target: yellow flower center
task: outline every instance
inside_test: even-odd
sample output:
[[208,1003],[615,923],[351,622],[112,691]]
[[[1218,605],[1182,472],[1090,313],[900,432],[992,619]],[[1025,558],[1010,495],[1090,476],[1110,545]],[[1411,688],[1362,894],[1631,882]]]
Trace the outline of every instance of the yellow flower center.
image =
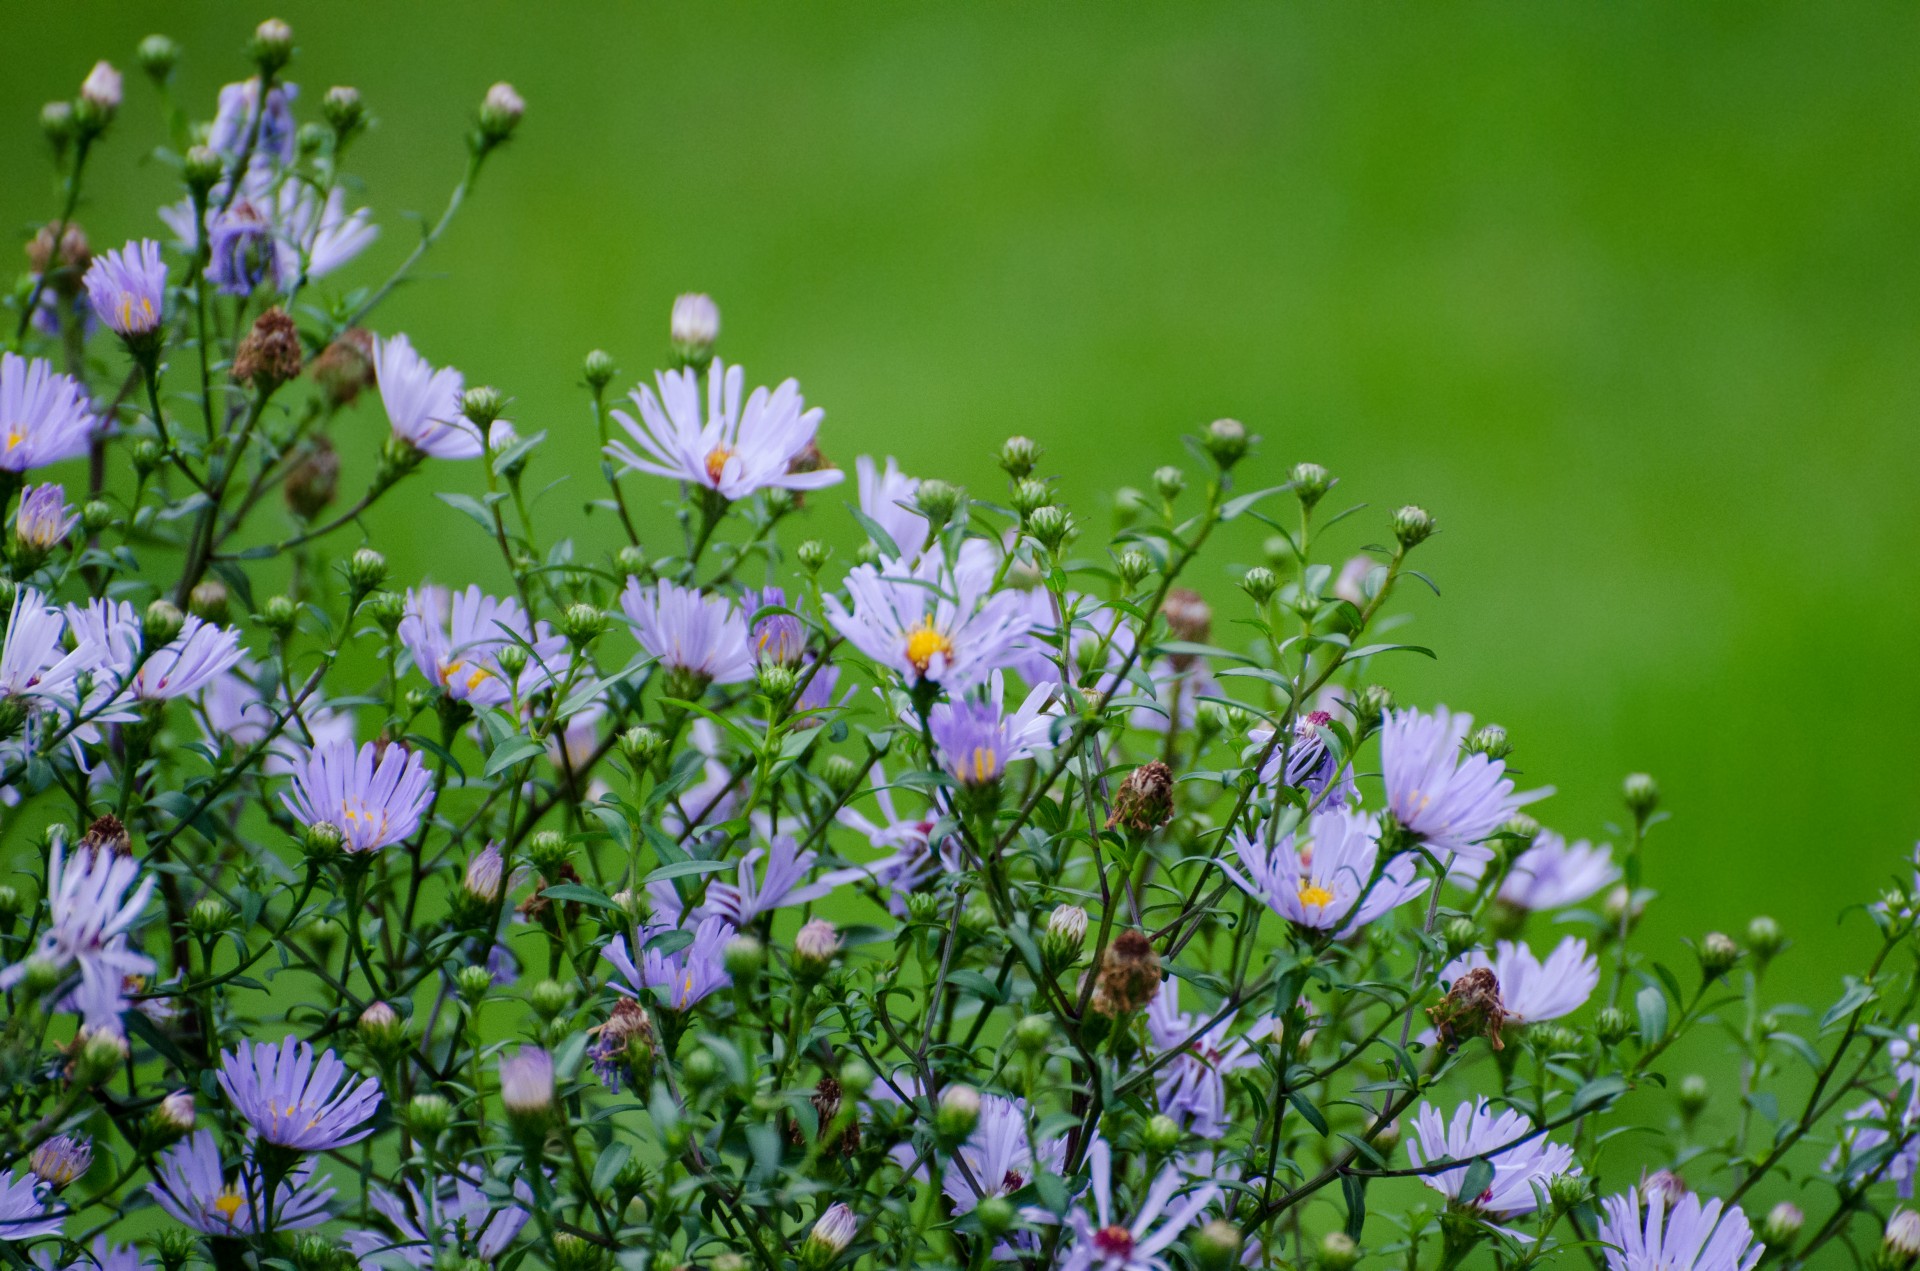
[[924,675],[935,655],[951,655],[953,648],[951,641],[942,633],[934,628],[932,616],[929,616],[907,632],[906,657],[918,672]]
[[705,460],[705,469],[710,481],[717,486],[727,463],[734,455],[734,449],[721,445],[711,449]]
[[5,447],[10,451],[23,443],[26,438],[23,430],[18,425],[7,428]]
[[212,1203],[211,1207],[219,1212],[229,1224],[233,1224],[235,1215],[245,1202],[243,1198],[236,1189],[229,1189],[222,1192]]
[[[998,768],[998,759],[997,752],[989,747],[975,747],[971,754],[971,784],[984,784],[992,778]],[[964,783],[969,783],[969,764],[964,761],[955,765],[955,776]]]
[[144,330],[153,326],[153,313],[150,301],[143,297],[136,297],[132,292],[123,292],[120,298],[119,311],[120,325],[124,330],[131,331],[135,329],[134,313],[137,300],[140,317],[140,329]]
[[1298,895],[1301,905],[1318,908],[1323,908],[1334,901],[1334,895],[1328,890],[1310,882],[1303,882],[1299,889]]

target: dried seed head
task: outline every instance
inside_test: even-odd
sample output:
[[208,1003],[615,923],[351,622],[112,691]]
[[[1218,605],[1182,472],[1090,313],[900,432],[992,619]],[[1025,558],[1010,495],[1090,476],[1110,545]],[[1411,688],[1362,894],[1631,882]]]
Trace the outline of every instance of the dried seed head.
[[294,323],[284,310],[276,306],[262,313],[236,351],[230,373],[235,382],[249,385],[258,390],[267,390],[289,381],[298,376],[302,367],[301,343]]
[[1442,1000],[1427,1011],[1442,1042],[1450,1051],[1457,1048],[1461,1041],[1476,1036],[1486,1036],[1495,1051],[1504,1047],[1500,1033],[1507,1017],[1498,981],[1491,969],[1482,967],[1470,970],[1454,980]]
[[341,333],[312,363],[312,374],[325,393],[330,403],[336,406],[350,405],[362,390],[375,384],[372,337],[366,330],[355,327]]
[[1108,829],[1120,828],[1136,835],[1149,834],[1167,824],[1173,816],[1173,776],[1165,762],[1155,760],[1136,768],[1123,782],[1116,794],[1108,823]]
[[1111,1016],[1125,1015],[1143,1009],[1157,997],[1163,975],[1160,960],[1149,939],[1142,932],[1130,930],[1122,933],[1109,944],[1102,958],[1091,1006],[1096,1011]]

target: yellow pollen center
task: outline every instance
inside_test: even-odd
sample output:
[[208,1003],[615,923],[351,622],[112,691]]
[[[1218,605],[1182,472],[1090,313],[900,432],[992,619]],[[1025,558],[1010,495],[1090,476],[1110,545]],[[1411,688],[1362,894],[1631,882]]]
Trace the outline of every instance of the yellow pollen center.
[[9,428],[6,434],[6,449],[10,451],[24,442],[26,434],[17,426]]
[[[976,747],[971,754],[972,784],[984,784],[991,779],[997,769],[998,763],[997,753],[993,749],[986,747]],[[956,776],[964,782],[968,776],[965,763],[956,766]]]
[[1333,902],[1334,896],[1330,891],[1310,882],[1303,882],[1298,893],[1300,902],[1305,906],[1322,908]]
[[242,1196],[235,1189],[222,1192],[212,1203],[212,1207],[219,1212],[231,1226],[235,1215],[244,1203]]
[[934,655],[951,655],[953,648],[951,641],[934,627],[930,616],[907,632],[906,657],[918,672],[925,674]]
[[119,313],[121,327],[131,331],[134,326],[134,308],[137,299],[142,328],[151,326],[153,316],[151,303],[143,297],[136,297],[132,292],[123,292],[120,298]]
[[710,480],[717,485],[721,479],[725,466],[735,453],[732,448],[722,445],[711,449],[705,460],[705,469]]

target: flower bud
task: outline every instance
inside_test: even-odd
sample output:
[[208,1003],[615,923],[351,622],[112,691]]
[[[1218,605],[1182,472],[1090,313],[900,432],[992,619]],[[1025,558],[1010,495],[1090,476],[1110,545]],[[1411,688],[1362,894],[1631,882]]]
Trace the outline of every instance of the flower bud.
[[1397,541],[1403,549],[1409,550],[1426,540],[1434,532],[1435,524],[1430,514],[1416,505],[1405,505],[1393,514],[1392,530]]
[[864,771],[858,762],[848,756],[836,754],[828,757],[821,769],[821,777],[831,791],[839,795],[845,795],[857,788]]
[[302,369],[302,344],[294,321],[278,306],[268,309],[258,317],[237,348],[230,370],[231,377],[237,383],[251,386],[258,392],[267,392],[296,378]]
[[1680,1083],[1675,1092],[1676,1103],[1683,1118],[1690,1121],[1704,1109],[1709,1099],[1710,1090],[1706,1078],[1699,1074],[1688,1074]]
[[183,160],[182,176],[189,189],[199,198],[204,199],[208,193],[224,176],[225,160],[219,152],[209,147],[202,145],[189,148]]
[[565,834],[559,830],[547,829],[535,832],[528,841],[528,859],[548,882],[558,882],[569,858],[571,849]]
[[1036,441],[1025,436],[1016,435],[1007,439],[1003,444],[998,457],[999,466],[1015,481],[1023,480],[1031,474],[1042,453],[1042,449]]
[[690,1089],[698,1091],[711,1085],[722,1076],[721,1064],[711,1050],[701,1047],[688,1054],[681,1066],[682,1082]]
[[940,907],[938,897],[927,891],[915,891],[908,894],[906,904],[909,920],[914,923],[929,924],[940,921]]
[[511,644],[500,649],[495,655],[495,661],[506,678],[510,681],[517,680],[527,665],[529,658],[528,650],[523,645]]
[[1626,1013],[1618,1008],[1608,1007],[1601,1010],[1595,1018],[1594,1027],[1596,1037],[1606,1046],[1615,1046],[1630,1034],[1632,1025]]
[[1172,502],[1185,490],[1186,478],[1182,470],[1177,467],[1169,465],[1157,468],[1153,475],[1153,480],[1156,490],[1164,501]]
[[507,404],[504,395],[496,388],[489,386],[476,386],[466,390],[462,398],[461,406],[463,414],[472,422],[484,430],[503,415]]
[[1741,952],[1736,943],[1723,933],[1709,932],[1702,940],[1697,951],[1703,976],[1710,981],[1726,974],[1740,958]]
[[454,977],[454,987],[459,996],[470,1006],[476,1005],[483,1000],[493,984],[493,977],[485,966],[470,965],[459,968]]
[[1163,761],[1154,760],[1134,769],[1116,791],[1107,825],[1108,829],[1119,829],[1136,836],[1148,835],[1169,824],[1174,812],[1174,785],[1171,771]]
[[583,363],[583,374],[586,382],[596,393],[604,390],[616,374],[617,368],[612,355],[604,350],[594,349],[587,354]]
[[89,535],[97,534],[109,528],[114,524],[116,515],[111,505],[101,500],[91,500],[84,505],[81,512],[81,518],[83,527]]
[[54,147],[57,153],[63,153],[74,132],[75,126],[73,106],[64,100],[45,103],[38,119],[43,132]]
[[216,938],[231,925],[234,914],[229,906],[219,898],[209,897],[196,903],[188,915],[187,926],[189,933],[197,939],[204,941]]
[[1057,552],[1077,531],[1070,514],[1064,507],[1049,504],[1035,509],[1026,519],[1026,528],[1033,537],[1050,551]]
[[1554,1207],[1563,1212],[1574,1208],[1586,1200],[1588,1195],[1587,1181],[1578,1174],[1564,1173],[1553,1176],[1548,1183],[1548,1195]]
[[196,1124],[196,1107],[194,1097],[190,1091],[183,1089],[167,1094],[153,1109],[147,1118],[148,1130],[161,1138],[177,1138],[191,1132]]
[[936,1132],[951,1142],[961,1141],[971,1133],[980,1120],[981,1098],[978,1091],[967,1085],[953,1084],[947,1086],[941,1093],[935,1119]]
[[840,950],[841,941],[833,924],[823,919],[816,918],[806,923],[795,936],[792,954],[794,974],[810,978],[824,974]]
[[940,479],[928,479],[921,482],[915,494],[915,506],[920,513],[927,518],[933,530],[938,531],[951,520],[962,503],[964,492],[958,487]]
[[1309,511],[1326,495],[1337,482],[1320,464],[1304,462],[1295,465],[1290,474],[1290,482],[1303,507]]
[[1480,932],[1478,926],[1472,919],[1464,916],[1458,916],[1448,921],[1442,931],[1450,955],[1457,955],[1475,946],[1479,942]]
[[738,1253],[729,1251],[718,1255],[709,1264],[710,1271],[749,1271],[750,1263],[744,1256]]
[[168,600],[160,599],[150,603],[144,613],[142,627],[143,647],[149,651],[159,649],[170,643],[180,634],[185,622],[185,615]]
[[405,1019],[386,1002],[376,1000],[363,1010],[357,1022],[358,1033],[372,1054],[381,1057],[392,1057],[407,1046],[407,1025]]
[[1054,1036],[1054,1022],[1046,1015],[1032,1014],[1024,1017],[1014,1026],[1014,1039],[1017,1047],[1030,1055],[1042,1054],[1050,1045]]
[[75,1086],[84,1089],[90,1089],[119,1071],[131,1052],[125,1037],[117,1032],[102,1028],[85,1032],[69,1070],[69,1075]]
[[1010,1230],[1018,1218],[1017,1208],[1000,1193],[991,1193],[978,1199],[972,1214],[979,1223],[982,1230],[990,1236],[998,1237]]
[[1257,605],[1265,605],[1273,596],[1279,587],[1279,580],[1272,570],[1262,566],[1258,566],[1248,570],[1242,577],[1241,587]]
[[466,895],[476,902],[490,906],[497,902],[501,894],[504,875],[504,859],[497,844],[489,843],[469,860],[463,875],[462,886]]
[[498,82],[489,89],[479,110],[479,134],[482,150],[490,149],[503,143],[512,135],[525,112],[525,102],[509,83]]
[[97,133],[105,129],[116,113],[122,101],[122,76],[110,63],[103,60],[97,62],[83,81],[74,110],[75,123],[83,133]]
[[1746,933],[1748,945],[1760,965],[1764,967],[1783,946],[1783,937],[1777,922],[1769,916],[1761,915],[1750,920]]
[[1623,795],[1625,803],[1637,820],[1644,821],[1659,804],[1659,786],[1651,774],[1637,773],[1627,777],[1623,784]]
[[304,854],[309,861],[324,862],[331,859],[342,850],[345,840],[343,832],[330,822],[318,821],[305,826],[302,835]]
[[409,1102],[406,1109],[406,1120],[411,1129],[421,1138],[432,1140],[451,1126],[455,1115],[455,1110],[450,1101],[443,1096],[432,1093],[423,1093],[414,1096]]
[[271,76],[290,62],[294,48],[294,34],[286,22],[277,18],[270,18],[257,25],[249,46],[249,55],[264,76]]
[[36,1146],[30,1156],[30,1167],[33,1174],[55,1191],[61,1190],[86,1174],[92,1163],[91,1142],[85,1138],[62,1134],[46,1139]]
[[382,585],[388,576],[388,565],[384,555],[373,549],[364,547],[357,550],[349,560],[345,568],[345,573],[350,588],[356,597],[361,597]]
[[1360,1251],[1354,1240],[1342,1231],[1330,1231],[1322,1238],[1317,1254],[1318,1265],[1324,1271],[1350,1271],[1360,1261]]
[[190,612],[204,621],[216,624],[223,624],[227,621],[230,611],[229,591],[224,584],[209,578],[191,588],[188,598]]
[[687,293],[676,297],[672,307],[670,323],[670,339],[673,353],[682,363],[703,370],[712,359],[721,326],[721,315],[716,303],[710,296],[702,293]]
[[1623,884],[1610,890],[1603,904],[1603,915],[1609,927],[1617,931],[1623,921],[1630,932],[1636,925],[1645,911],[1645,901],[1643,897],[1629,892],[1628,888]]
[[350,86],[334,86],[322,97],[321,114],[339,142],[343,142],[361,129],[366,122],[366,109],[359,90]]
[[569,606],[565,611],[560,622],[561,632],[576,649],[583,649],[607,630],[608,620],[604,612],[592,605],[580,603]]
[[1223,472],[1229,470],[1245,456],[1252,442],[1240,421],[1229,419],[1219,419],[1210,424],[1202,440],[1203,447]]
[[755,672],[756,686],[761,694],[776,703],[784,703],[792,694],[798,682],[798,673],[793,666],[771,661],[760,663]]
[[1467,754],[1482,754],[1493,760],[1503,760],[1511,754],[1512,747],[1505,729],[1498,725],[1490,724],[1476,731],[1466,739],[1464,748]]
[[137,47],[136,57],[144,72],[158,85],[165,83],[177,63],[179,52],[177,44],[165,35],[153,34],[144,38]]
[[574,988],[557,980],[547,979],[535,984],[531,996],[531,1003],[536,1013],[548,1020],[553,1020],[571,1007],[574,996]]
[[751,985],[765,968],[767,959],[766,949],[760,940],[749,934],[739,934],[728,940],[723,948],[723,965],[737,988],[744,988]]
[[1056,907],[1049,916],[1040,944],[1041,951],[1047,966],[1056,973],[1073,965],[1079,958],[1083,950],[1088,928],[1088,914],[1079,906],[1063,903]]
[[551,1055],[542,1048],[522,1045],[515,1054],[500,1060],[498,1070],[501,1101],[509,1121],[523,1136],[544,1129],[554,1107],[554,1076]]
[[609,1254],[597,1244],[571,1232],[560,1232],[553,1237],[554,1271],[602,1271],[609,1265]]
[[1903,1260],[1902,1265],[1910,1265],[1916,1257],[1920,1257],[1920,1215],[1911,1210],[1899,1209],[1890,1218],[1885,1229],[1883,1240],[1883,1250],[1895,1258]]
[[801,542],[796,550],[796,556],[802,566],[811,574],[817,574],[824,566],[831,555],[831,548],[818,540],[811,539]]
[[1145,553],[1134,548],[1121,552],[1116,561],[1116,565],[1123,584],[1129,590],[1134,589],[1153,569],[1153,563]]
[[1801,1210],[1791,1202],[1783,1201],[1775,1205],[1768,1213],[1761,1227],[1761,1237],[1767,1248],[1783,1252],[1789,1248],[1800,1232],[1804,1223],[1804,1216]]
[[836,1203],[826,1210],[815,1224],[803,1243],[800,1253],[801,1266],[809,1271],[818,1271],[832,1263],[850,1244],[858,1229],[858,1219],[845,1203]]
[[1178,1146],[1184,1136],[1181,1127],[1171,1116],[1161,1113],[1150,1118],[1143,1131],[1143,1142],[1150,1151],[1163,1154],[1171,1151]]
[[873,1085],[876,1078],[874,1072],[864,1061],[857,1057],[852,1057],[842,1062],[838,1072],[838,1080],[843,1090],[847,1095],[857,1098],[864,1095]]

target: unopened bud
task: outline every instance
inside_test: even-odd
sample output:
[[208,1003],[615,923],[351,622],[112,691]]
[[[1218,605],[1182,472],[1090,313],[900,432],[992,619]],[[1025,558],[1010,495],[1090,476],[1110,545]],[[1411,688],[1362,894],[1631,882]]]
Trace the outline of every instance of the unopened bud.
[[190,1091],[182,1089],[173,1092],[164,1097],[154,1108],[148,1119],[149,1128],[163,1137],[171,1138],[185,1135],[194,1129],[196,1121],[196,1107],[194,1097]]
[[1045,1015],[1032,1014],[1024,1017],[1015,1025],[1014,1034],[1015,1043],[1023,1051],[1029,1054],[1038,1054],[1044,1052],[1052,1042],[1054,1035],[1053,1021]]
[[143,646],[149,651],[156,650],[170,643],[180,634],[185,622],[185,615],[169,601],[160,599],[150,603],[144,613],[142,626]]
[[739,934],[728,940],[723,948],[723,966],[737,987],[749,987],[765,968],[767,957],[765,946],[755,937],[749,934]]
[[1905,1260],[1905,1264],[1910,1265],[1915,1258],[1920,1256],[1920,1215],[1911,1210],[1898,1209],[1888,1221],[1883,1238],[1883,1248],[1889,1254]]
[[360,548],[350,558],[345,569],[346,577],[350,587],[356,596],[363,596],[382,585],[388,575],[388,565],[384,555],[371,548]]
[[490,148],[504,142],[511,136],[525,113],[525,102],[509,83],[498,82],[489,89],[480,108],[478,117],[480,138],[484,148]]
[[1548,1183],[1549,1198],[1554,1206],[1563,1212],[1574,1208],[1586,1200],[1588,1195],[1588,1186],[1586,1180],[1578,1174],[1564,1173],[1553,1176]]
[[602,391],[617,373],[617,367],[611,354],[602,349],[594,349],[587,354],[583,363],[583,374],[587,384],[597,392]]
[[453,1123],[455,1110],[451,1102],[443,1096],[432,1093],[423,1093],[414,1096],[407,1105],[406,1114],[407,1123],[418,1136],[424,1139],[431,1140],[449,1128]]
[[572,851],[565,834],[559,830],[545,829],[533,834],[528,841],[528,859],[548,881],[558,881]]
[[211,147],[202,145],[191,147],[183,158],[182,176],[189,189],[203,198],[224,176],[225,162],[223,156]]
[[286,22],[277,18],[270,18],[257,25],[249,46],[250,56],[263,75],[271,75],[288,64],[293,54],[294,38],[292,30]]
[[801,1266],[809,1271],[819,1271],[833,1262],[851,1243],[858,1229],[858,1219],[845,1203],[836,1203],[825,1211],[815,1224],[803,1243],[800,1253]]
[[562,616],[561,633],[577,648],[583,649],[607,629],[608,619],[604,612],[592,605],[581,603],[569,606]]
[[1153,563],[1145,553],[1134,548],[1121,552],[1116,561],[1116,566],[1124,586],[1131,591],[1153,570]]
[[216,938],[231,925],[234,915],[229,905],[217,898],[209,897],[196,903],[188,915],[187,925],[189,933],[197,939],[204,941]]
[[1512,747],[1506,730],[1498,725],[1490,724],[1479,729],[1466,739],[1465,748],[1467,754],[1482,754],[1493,760],[1503,760],[1511,754]]
[[1724,975],[1739,959],[1741,952],[1736,943],[1723,933],[1710,932],[1702,940],[1698,949],[1698,955],[1703,975],[1710,981]]
[[1768,916],[1760,915],[1750,920],[1746,933],[1748,945],[1760,965],[1764,966],[1781,948],[1784,942],[1783,936],[1776,920]]
[[168,79],[178,60],[179,48],[173,40],[162,34],[153,34],[144,38],[137,47],[136,57],[144,72],[157,84],[162,84]]
[[965,1139],[980,1121],[981,1099],[978,1091],[968,1085],[954,1084],[946,1087],[941,1093],[935,1119],[936,1131],[952,1143]]
[[1650,774],[1636,773],[1627,777],[1623,784],[1623,799],[1635,818],[1643,821],[1658,806],[1660,794],[1658,784]]
[[1295,465],[1290,475],[1290,483],[1304,508],[1310,511],[1337,482],[1322,466],[1314,463],[1305,462]]
[[39,121],[43,132],[58,152],[64,152],[66,145],[71,140],[75,127],[73,106],[67,101],[53,101],[45,104],[40,112]]
[[1594,1026],[1596,1037],[1606,1046],[1616,1045],[1627,1037],[1631,1031],[1632,1025],[1626,1013],[1618,1008],[1609,1007],[1601,1010],[1596,1017]]
[[927,518],[932,528],[937,531],[951,520],[960,506],[963,498],[963,491],[958,487],[940,479],[928,479],[921,482],[915,494],[915,505],[919,512]]
[[547,979],[535,985],[531,995],[531,1002],[535,1011],[545,1019],[553,1020],[572,1006],[574,991],[572,987],[557,980]]
[[1415,505],[1405,505],[1393,514],[1392,530],[1396,539],[1403,549],[1410,549],[1425,541],[1434,531],[1435,525],[1432,516],[1422,508]]
[[1033,537],[1050,551],[1057,551],[1075,534],[1075,526],[1071,515],[1064,507],[1049,504],[1035,509],[1026,519],[1026,528]]
[[1448,921],[1443,929],[1443,934],[1450,955],[1456,955],[1475,946],[1479,942],[1480,932],[1478,926],[1471,918],[1460,916]]
[[1016,482],[1030,476],[1043,450],[1036,441],[1025,436],[1017,435],[1006,439],[999,453],[999,465]]
[[1768,1248],[1784,1252],[1798,1236],[1804,1224],[1804,1216],[1801,1210],[1791,1202],[1783,1201],[1775,1205],[1768,1213],[1761,1227],[1761,1238]]
[[672,307],[670,323],[670,338],[674,355],[686,365],[702,369],[711,361],[721,328],[721,315],[716,303],[710,296],[702,293],[687,293],[676,297]]
[[188,599],[190,612],[204,621],[216,624],[225,624],[230,612],[230,599],[228,590],[225,585],[217,580],[207,579],[191,588]]
[[82,82],[74,112],[75,123],[83,133],[97,133],[105,128],[117,112],[122,100],[122,76],[108,61],[98,61]]
[[1242,588],[1257,605],[1265,605],[1272,597],[1279,587],[1279,580],[1272,570],[1262,566],[1257,566],[1247,571],[1241,581]]
[[823,919],[816,918],[805,924],[794,938],[792,961],[795,974],[807,977],[816,977],[824,973],[840,950],[841,942],[833,924]]
[[1245,428],[1239,421],[1231,419],[1218,419],[1209,425],[1202,443],[1208,454],[1223,471],[1229,470],[1245,456],[1250,446],[1250,439]]
[[1710,1093],[1707,1079],[1699,1074],[1689,1074],[1680,1082],[1675,1095],[1676,1103],[1684,1119],[1690,1120],[1699,1114],[1706,1106]]
[[810,539],[802,542],[796,549],[796,556],[802,566],[811,574],[816,574],[824,567],[831,555],[831,548],[818,540]]
[[1181,1127],[1172,1117],[1162,1113],[1150,1118],[1143,1130],[1143,1142],[1150,1151],[1163,1154],[1171,1151],[1178,1146],[1184,1136]]
[[406,1020],[385,1001],[374,1001],[362,1012],[357,1023],[358,1033],[375,1056],[392,1057],[407,1045]]
[[322,115],[337,138],[344,140],[354,134],[364,125],[366,118],[366,107],[358,90],[350,86],[334,86],[328,90],[322,100]]
[[1162,499],[1170,502],[1178,498],[1186,486],[1186,477],[1182,470],[1177,467],[1169,465],[1157,468],[1153,475],[1153,482],[1156,490]]
[[646,726],[637,726],[627,730],[621,734],[620,744],[623,752],[630,764],[637,768],[648,767],[665,747],[665,739],[658,731]]
[[1322,1271],[1350,1271],[1360,1261],[1360,1251],[1355,1241],[1343,1231],[1330,1231],[1322,1238],[1317,1253],[1318,1264]]
[[554,1077],[552,1059],[548,1052],[538,1047],[522,1046],[515,1054],[500,1060],[498,1071],[501,1101],[508,1118],[523,1134],[544,1128],[554,1106]]
[[493,984],[493,977],[485,966],[470,965],[459,968],[453,977],[455,989],[460,998],[471,1006],[476,1005],[487,995]]
[[130,1049],[124,1035],[107,1029],[95,1029],[87,1034],[71,1066],[70,1075],[77,1088],[90,1089],[121,1069],[130,1054]]

